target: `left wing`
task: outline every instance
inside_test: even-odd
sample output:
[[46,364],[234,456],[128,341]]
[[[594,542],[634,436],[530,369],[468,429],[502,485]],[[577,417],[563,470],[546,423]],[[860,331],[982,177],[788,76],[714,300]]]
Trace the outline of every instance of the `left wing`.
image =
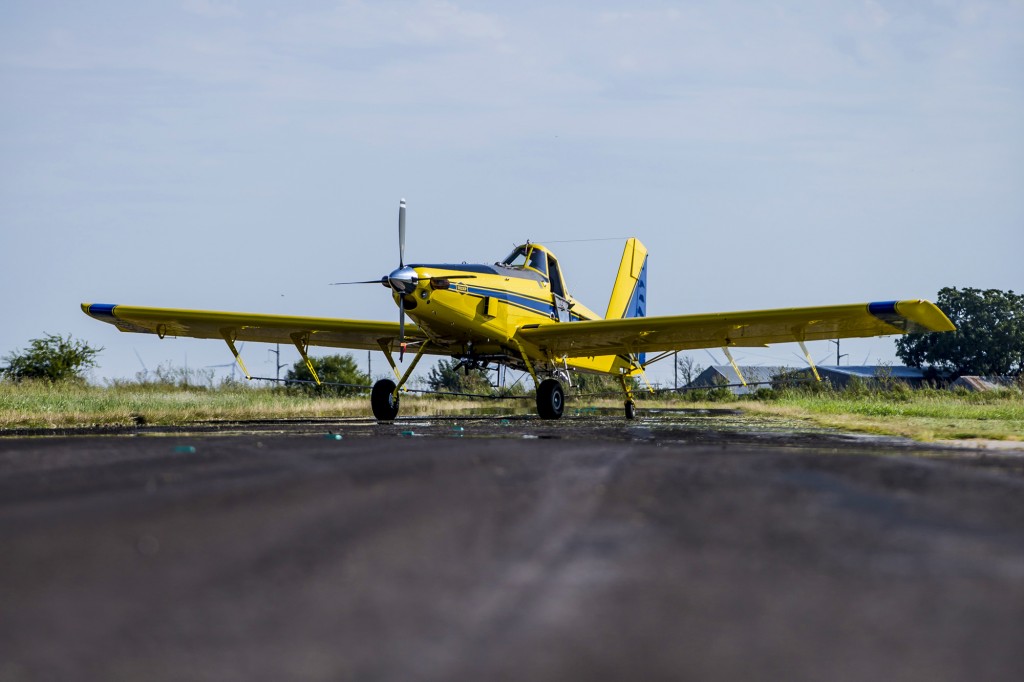
[[[399,338],[399,323],[392,322],[212,311],[178,309],[83,303],[81,307],[86,314],[98,320],[112,324],[124,332],[149,333],[165,336],[277,343],[293,343],[306,345],[371,350],[380,350],[380,343],[388,343]],[[414,325],[405,325],[405,339],[412,342],[425,340],[426,336]],[[431,346],[437,354],[445,354],[441,347]]]
[[555,356],[584,357],[723,347],[753,347],[776,343],[885,335],[934,331],[954,331],[955,327],[940,309],[927,300],[907,300],[844,305],[689,315],[597,320],[522,326],[517,332],[517,337]]

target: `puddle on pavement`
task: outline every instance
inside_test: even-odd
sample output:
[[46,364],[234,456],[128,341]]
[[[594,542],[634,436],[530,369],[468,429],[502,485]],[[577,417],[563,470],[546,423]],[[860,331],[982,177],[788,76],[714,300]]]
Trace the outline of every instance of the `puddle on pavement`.
[[554,439],[592,438],[602,440],[639,441],[663,443],[708,442],[765,442],[852,439],[851,435],[837,430],[817,427],[796,420],[747,414],[731,409],[640,409],[637,419],[626,421],[620,408],[588,408],[567,408],[562,419],[553,421],[541,420],[535,415],[487,409],[447,416],[409,416],[387,423],[368,418],[322,419],[283,424],[272,422],[197,425],[180,429],[176,433],[202,433],[214,435],[266,434],[322,436],[328,432],[341,434],[345,438],[374,437],[392,437]]
[[[877,440],[893,443],[900,439],[865,436],[811,425],[805,422],[773,416],[753,415],[729,408],[696,409],[690,408],[639,408],[636,420],[625,420],[621,407],[566,407],[562,420],[542,420],[525,406],[516,404],[485,408],[443,416],[404,416],[393,422],[378,422],[370,417],[296,419],[235,422],[207,422],[178,427],[143,426],[104,431],[103,435],[160,437],[175,436],[232,436],[247,435],[325,438],[330,433],[340,444],[351,438],[435,438],[584,439],[665,444],[698,443],[837,444]],[[48,435],[73,435],[68,432]]]

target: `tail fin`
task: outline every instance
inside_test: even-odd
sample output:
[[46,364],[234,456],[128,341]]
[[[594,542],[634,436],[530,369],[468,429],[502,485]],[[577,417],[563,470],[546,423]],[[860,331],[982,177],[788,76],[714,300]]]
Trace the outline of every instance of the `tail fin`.
[[616,319],[646,316],[647,249],[637,238],[629,238],[626,243],[605,316],[606,319]]

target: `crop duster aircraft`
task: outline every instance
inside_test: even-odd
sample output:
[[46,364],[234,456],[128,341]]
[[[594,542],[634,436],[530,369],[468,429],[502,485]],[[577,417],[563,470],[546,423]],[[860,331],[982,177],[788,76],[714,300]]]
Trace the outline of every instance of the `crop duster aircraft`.
[[[603,318],[570,295],[556,256],[544,245],[528,242],[516,247],[504,260],[491,264],[404,264],[406,204],[402,199],[399,210],[399,267],[378,280],[340,284],[384,284],[400,309],[398,322],[391,322],[82,303],[83,312],[126,332],[224,340],[249,379],[235,342],[293,343],[319,385],[320,381],[307,355],[310,346],[318,346],[383,351],[398,380],[381,379],[371,388],[371,410],[378,420],[394,420],[399,413],[400,393],[423,355],[452,356],[468,369],[504,365],[530,374],[535,381],[537,410],[542,419],[559,419],[564,407],[563,382],[570,383],[570,371],[617,376],[624,394],[626,419],[635,418],[632,377],[643,374],[645,368],[683,349],[722,348],[735,368],[729,348],[760,347],[773,343],[799,342],[813,370],[814,365],[804,345],[805,341],[924,332],[954,331],[955,327],[933,303],[917,299],[842,305],[672,316],[646,317],[648,251],[637,238],[628,238]],[[394,354],[416,353],[408,368],[400,373]],[[405,324],[406,314],[416,324]]]

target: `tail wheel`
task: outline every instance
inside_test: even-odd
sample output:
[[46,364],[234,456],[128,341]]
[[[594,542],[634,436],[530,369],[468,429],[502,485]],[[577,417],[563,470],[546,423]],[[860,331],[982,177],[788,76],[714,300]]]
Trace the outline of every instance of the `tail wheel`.
[[627,400],[625,403],[625,416],[627,420],[631,420],[635,419],[636,415],[636,403],[632,400]]
[[554,379],[545,379],[539,386],[537,390],[537,406],[539,416],[544,419],[557,419],[562,416],[564,408],[564,391],[560,383]]
[[371,393],[371,407],[375,418],[379,420],[390,421],[395,419],[399,410],[399,399],[394,394],[396,385],[393,381],[386,379],[381,379],[374,384]]

